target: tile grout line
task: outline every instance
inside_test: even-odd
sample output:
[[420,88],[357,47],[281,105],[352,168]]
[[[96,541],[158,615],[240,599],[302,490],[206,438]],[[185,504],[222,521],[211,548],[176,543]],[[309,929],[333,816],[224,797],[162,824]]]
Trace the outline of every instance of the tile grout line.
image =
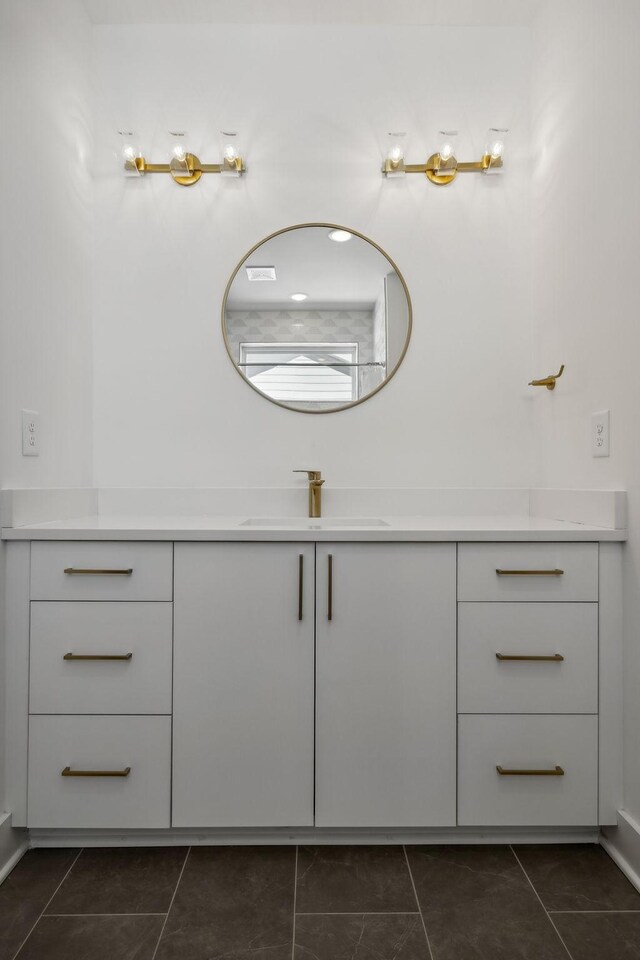
[[425,936],[430,958],[434,960],[434,958],[429,939],[424,918],[418,897],[416,888],[406,849],[406,845],[403,844],[402,847],[412,886],[416,903],[421,920]]
[[311,912],[298,912],[296,916],[314,916],[318,917],[327,916],[420,916],[420,911],[361,911],[345,911],[341,912],[335,911]]
[[47,913],[45,917],[122,917],[133,916],[137,917],[154,916],[166,916],[166,913],[144,913],[139,913],[59,913]]
[[570,914],[568,915],[577,914],[640,914],[640,910],[619,910],[611,909],[607,910],[603,909],[601,910],[551,910],[547,911],[550,915],[563,914]]
[[178,878],[174,891],[165,916],[151,960],[155,960],[166,925],[169,917],[170,911],[172,907],[185,869],[192,847],[189,846],[181,869]]
[[293,912],[292,941],[292,952],[291,954],[292,960],[294,960],[295,952],[296,921],[297,887],[298,861],[298,853],[299,847],[296,843],[295,854],[294,885]]
[[557,935],[568,956],[573,960],[573,958],[565,942],[551,916],[544,904],[533,883],[513,847],[510,843],[509,847],[521,870],[534,893]]
[[53,893],[46,903],[38,917],[26,936],[13,956],[13,960],[17,960],[16,959],[29,938],[44,915],[47,908],[54,898],[69,875],[83,851],[84,848],[80,848],[76,856],[62,878],[60,882],[56,887]]

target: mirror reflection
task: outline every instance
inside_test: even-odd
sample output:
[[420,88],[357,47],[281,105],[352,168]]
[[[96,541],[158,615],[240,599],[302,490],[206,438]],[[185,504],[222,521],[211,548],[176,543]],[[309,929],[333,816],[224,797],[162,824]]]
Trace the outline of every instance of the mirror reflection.
[[275,403],[303,412],[328,413],[357,404],[379,390],[394,374],[407,348],[411,326],[411,307],[406,284],[392,261],[377,245],[355,231],[329,224],[312,224],[284,229],[253,248],[238,266],[227,287],[223,308],[223,330],[227,349],[237,369],[252,387]]

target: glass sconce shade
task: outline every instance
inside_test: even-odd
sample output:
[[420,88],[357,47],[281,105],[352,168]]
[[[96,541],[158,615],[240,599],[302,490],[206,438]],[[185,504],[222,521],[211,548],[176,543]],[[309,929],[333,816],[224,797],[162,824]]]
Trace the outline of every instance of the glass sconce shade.
[[508,133],[508,128],[503,128],[493,127],[488,130],[485,143],[484,155],[485,173],[495,173],[499,171],[502,166],[503,157]]

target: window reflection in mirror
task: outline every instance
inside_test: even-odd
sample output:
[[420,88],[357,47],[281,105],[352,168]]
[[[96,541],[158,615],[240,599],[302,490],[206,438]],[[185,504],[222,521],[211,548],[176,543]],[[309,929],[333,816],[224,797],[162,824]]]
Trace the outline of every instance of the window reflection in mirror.
[[279,346],[261,343],[240,343],[240,367],[252,384],[272,399],[295,404],[337,403],[344,404],[358,399],[357,369],[358,343],[292,343]]
[[276,403],[302,412],[328,412],[354,405],[377,391],[395,373],[407,347],[411,324],[411,310],[406,285],[392,262],[375,244],[355,232],[329,225],[315,224],[283,230],[255,247],[237,268],[227,288],[223,310],[223,327],[227,349],[239,372],[259,392]]

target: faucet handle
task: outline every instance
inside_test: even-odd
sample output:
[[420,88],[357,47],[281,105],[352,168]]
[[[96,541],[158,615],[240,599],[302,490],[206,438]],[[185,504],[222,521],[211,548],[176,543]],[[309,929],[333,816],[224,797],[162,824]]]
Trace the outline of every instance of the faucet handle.
[[296,472],[307,473],[309,482],[322,483],[321,475],[321,471],[317,470],[306,470],[296,469],[291,472]]

